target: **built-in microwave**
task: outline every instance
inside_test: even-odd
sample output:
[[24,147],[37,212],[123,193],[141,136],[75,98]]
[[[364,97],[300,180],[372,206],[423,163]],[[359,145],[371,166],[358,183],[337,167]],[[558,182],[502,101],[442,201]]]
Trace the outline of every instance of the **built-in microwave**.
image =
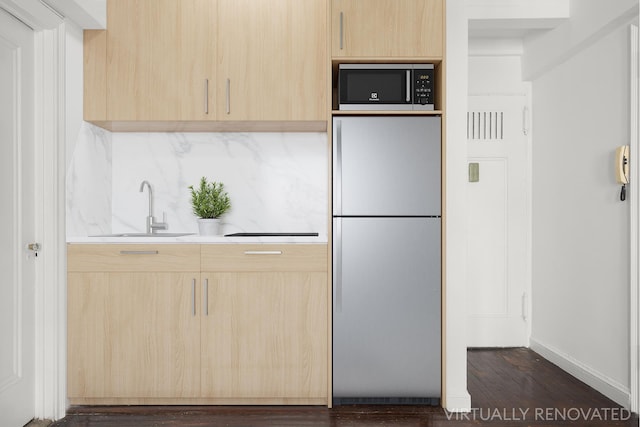
[[338,77],[339,110],[434,110],[434,64],[339,64]]

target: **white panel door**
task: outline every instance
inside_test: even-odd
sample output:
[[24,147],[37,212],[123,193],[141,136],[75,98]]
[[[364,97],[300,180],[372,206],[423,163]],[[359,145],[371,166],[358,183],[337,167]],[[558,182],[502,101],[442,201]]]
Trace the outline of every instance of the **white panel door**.
[[[529,341],[528,294],[530,286],[529,267],[530,225],[530,188],[527,138],[523,130],[524,109],[527,101],[525,96],[470,96],[468,119],[468,157],[470,172],[468,187],[468,286],[469,294],[468,347],[497,347],[528,346]],[[472,175],[476,175],[477,181],[473,182]]]
[[34,209],[34,59],[34,32],[0,9],[0,194],[2,198],[0,207],[0,425],[10,427],[21,427],[34,417],[34,362],[35,324],[34,301],[35,275],[35,254],[26,250],[26,245],[34,241],[35,234]]

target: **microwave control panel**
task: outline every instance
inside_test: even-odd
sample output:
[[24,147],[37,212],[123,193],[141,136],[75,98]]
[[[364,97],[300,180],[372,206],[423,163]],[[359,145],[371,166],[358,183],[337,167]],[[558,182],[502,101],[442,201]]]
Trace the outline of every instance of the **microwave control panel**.
[[433,84],[434,76],[434,68],[429,69],[413,69],[414,77],[414,104],[422,105],[424,106],[429,105],[433,106],[434,102]]

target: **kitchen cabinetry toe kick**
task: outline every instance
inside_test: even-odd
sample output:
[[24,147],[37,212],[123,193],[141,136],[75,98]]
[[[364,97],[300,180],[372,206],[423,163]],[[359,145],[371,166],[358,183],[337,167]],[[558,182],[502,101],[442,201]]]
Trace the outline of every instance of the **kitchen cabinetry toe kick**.
[[69,397],[69,404],[79,406],[114,405],[322,405],[324,406],[328,404],[327,398],[323,397],[297,398],[73,398]]

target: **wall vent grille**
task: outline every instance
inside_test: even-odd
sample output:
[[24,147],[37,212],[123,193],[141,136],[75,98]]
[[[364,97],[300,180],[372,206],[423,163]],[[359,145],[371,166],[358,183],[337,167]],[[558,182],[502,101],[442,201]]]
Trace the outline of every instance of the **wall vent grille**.
[[504,139],[504,111],[474,111],[467,113],[467,139],[470,141],[492,141],[490,140],[501,141]]

